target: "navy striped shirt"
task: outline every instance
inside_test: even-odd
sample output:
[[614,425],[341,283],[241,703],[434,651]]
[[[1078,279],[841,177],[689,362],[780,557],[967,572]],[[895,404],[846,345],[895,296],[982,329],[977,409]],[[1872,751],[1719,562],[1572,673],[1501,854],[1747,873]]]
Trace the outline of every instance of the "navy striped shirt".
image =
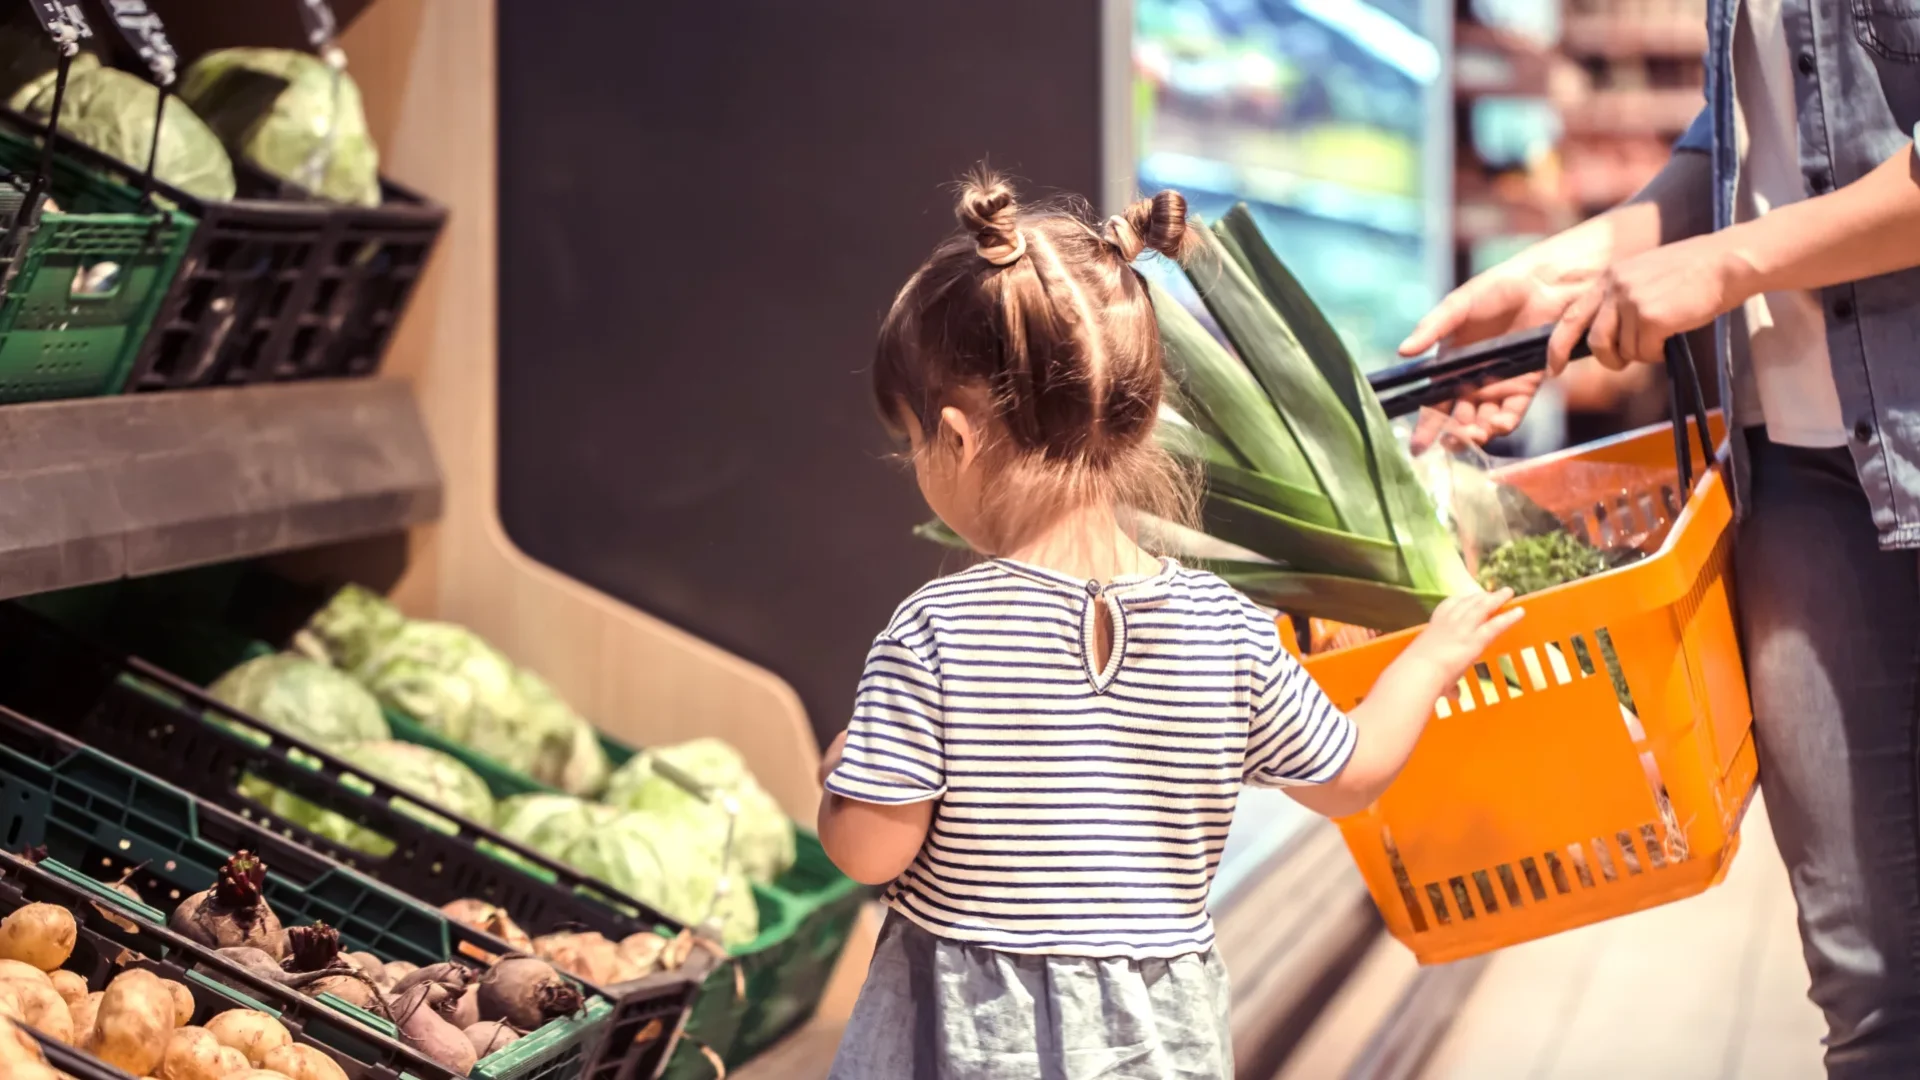
[[[905,602],[871,649],[841,761],[826,782],[829,792],[884,805],[939,799],[922,853],[886,893],[891,908],[938,936],[1012,952],[1145,959],[1205,951],[1214,940],[1206,902],[1242,783],[1276,786],[1322,783],[1338,775],[1353,751],[1356,731],[1280,644],[1273,621],[1219,578],[1168,562],[1156,576],[1119,579],[1103,589],[1039,568],[999,559],[925,586]],[[1115,618],[1111,659],[1094,671],[1095,603],[1104,601]]]

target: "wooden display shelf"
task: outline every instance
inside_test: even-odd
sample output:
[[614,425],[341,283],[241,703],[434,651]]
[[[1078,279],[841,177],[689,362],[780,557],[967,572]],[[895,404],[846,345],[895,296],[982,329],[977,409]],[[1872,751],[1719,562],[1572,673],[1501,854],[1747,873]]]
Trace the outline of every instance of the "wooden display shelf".
[[437,518],[442,498],[441,479],[420,411],[406,382],[358,379],[247,388],[109,397],[13,406],[0,409],[0,484],[5,510],[0,532],[0,597],[11,597],[392,533]]

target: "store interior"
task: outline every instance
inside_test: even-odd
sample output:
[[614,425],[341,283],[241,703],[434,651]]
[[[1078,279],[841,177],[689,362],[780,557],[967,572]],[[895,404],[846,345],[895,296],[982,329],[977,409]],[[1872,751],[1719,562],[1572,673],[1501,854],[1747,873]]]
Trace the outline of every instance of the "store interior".
[[[553,959],[590,1002],[469,1066],[491,1080],[805,1080],[826,1076],[882,918],[873,893],[838,874],[813,837],[822,748],[842,729],[867,646],[902,595],[967,560],[916,535],[926,510],[873,415],[865,371],[891,292],[950,225],[951,181],[984,159],[1037,192],[1082,192],[1105,213],[1138,192],[1176,187],[1209,222],[1242,204],[1366,373],[1386,370],[1413,324],[1464,277],[1630,196],[1657,171],[1702,100],[1705,0],[1059,0],[662,7],[609,0],[165,0],[94,5],[83,53],[146,83],[146,108],[192,106],[233,161],[226,187],[198,193],[196,167],[92,142],[87,65],[25,72],[57,51],[27,0],[9,0],[14,99],[0,122],[0,164],[64,206],[9,241],[0,337],[0,475],[16,495],[0,554],[0,795],[20,793],[1,820],[0,915],[29,900],[73,904],[130,881],[151,914],[214,882],[209,852],[252,847],[275,873],[266,899],[383,961],[474,963],[515,932],[645,940],[646,960]],[[1244,1080],[1819,1076],[1819,1045],[1784,872],[1756,802],[1726,880],[1698,897],[1456,962],[1422,964],[1385,923],[1339,828],[1274,790],[1242,795],[1210,899],[1232,985],[1236,1072]],[[1669,386],[1651,367],[1615,373],[1583,360],[1550,384],[1493,459],[1535,458],[1670,420]],[[330,744],[321,729],[288,731],[224,675],[266,657],[316,653],[379,694],[376,741]],[[233,61],[274,88],[302,87],[340,112],[339,70],[350,73],[365,129],[290,131],[277,151],[248,123],[218,121],[259,86],[192,93],[239,46],[301,59]],[[352,1077],[439,1076],[398,1032],[248,983]],[[133,257],[85,248],[90,219],[136,238],[134,270],[85,311],[53,275]],[[481,718],[489,677],[517,696],[509,735],[434,726],[445,692]],[[384,625],[419,637],[418,674],[384,675],[355,645]],[[372,745],[451,752],[459,773],[409,780],[365,752]],[[378,152],[365,197],[313,192],[363,146]],[[653,815],[675,838],[621,846],[600,828],[622,811]],[[558,757],[520,754],[537,700],[554,704]],[[1212,326],[1188,279],[1159,263],[1142,269]],[[56,81],[65,88],[56,154],[39,154]],[[161,940],[86,924],[81,944]],[[159,974],[183,977],[197,955],[170,944]],[[29,341],[33,302],[69,311]],[[76,256],[51,247],[61,220],[78,222]],[[152,24],[116,25],[109,8],[138,8]],[[392,803],[412,790],[439,826]],[[71,871],[17,861],[31,848]]]

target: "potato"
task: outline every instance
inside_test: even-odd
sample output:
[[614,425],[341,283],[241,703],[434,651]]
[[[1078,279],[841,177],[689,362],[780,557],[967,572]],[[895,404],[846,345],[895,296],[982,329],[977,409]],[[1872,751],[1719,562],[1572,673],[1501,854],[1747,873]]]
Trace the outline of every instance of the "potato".
[[[54,904],[34,903],[16,911],[0,922],[0,953],[10,953],[17,945],[19,952],[5,958],[17,959],[41,968],[45,972],[57,970],[71,958],[77,941],[78,921],[74,913],[65,907]],[[21,924],[10,933],[7,923]]]
[[87,998],[90,992],[85,979],[76,973],[65,970],[57,970],[48,974],[50,983],[66,1002],[71,1009]]
[[10,1066],[6,1074],[7,1080],[72,1080],[64,1074],[41,1062],[20,1063]]
[[37,1063],[45,1060],[39,1042],[11,1020],[0,1018],[0,1066],[7,1066],[6,1075],[14,1075],[12,1069],[27,1063]]
[[25,1024],[62,1043],[77,1045],[70,1012],[65,1002],[53,988],[50,982],[34,982],[16,979],[5,982],[17,997],[21,1014],[20,1018]]
[[332,1058],[314,1047],[298,1044],[290,1044],[272,1051],[262,1061],[263,1068],[283,1074],[292,1080],[348,1080],[346,1073]]
[[241,1073],[236,1074],[224,1080],[292,1080],[294,1079],[276,1071],[264,1069],[251,1069]]
[[621,940],[616,947],[625,967],[621,981],[640,978],[652,973],[658,968],[667,944],[667,939],[652,931],[640,931]]
[[32,965],[16,960],[0,959],[0,980],[19,979],[35,982],[44,982],[51,986],[51,979],[48,973]]
[[0,921],[0,958],[21,961],[45,972],[59,968],[71,956],[77,937],[77,924],[71,912],[57,905],[42,903],[32,903],[19,908]]
[[[223,1080],[225,1073],[249,1067],[243,1055],[222,1046],[207,1029],[194,1026],[183,1026],[175,1029],[170,1036],[157,1075],[160,1080]],[[223,1062],[221,1056],[222,1050],[234,1055]]]
[[70,1011],[77,1044],[84,1047],[96,1028],[97,1015],[99,1007],[104,995],[103,991],[92,991],[79,1003],[71,1006]]
[[191,1023],[196,1007],[196,1002],[188,987],[177,981],[162,979],[161,984],[173,999],[176,1026],[185,1026]]
[[265,1013],[246,1009],[232,1009],[214,1016],[207,1022],[206,1027],[222,1045],[238,1050],[247,1057],[249,1064],[258,1069],[269,1052],[292,1043],[291,1035],[279,1020]]
[[215,1060],[215,1075],[223,1080],[250,1070],[251,1066],[244,1053],[231,1047],[219,1046]]
[[84,1042],[86,1049],[107,1062],[136,1075],[149,1075],[160,1063],[175,1025],[173,1000],[158,977],[149,971],[133,968],[116,976],[105,990],[99,1003],[92,1037]]

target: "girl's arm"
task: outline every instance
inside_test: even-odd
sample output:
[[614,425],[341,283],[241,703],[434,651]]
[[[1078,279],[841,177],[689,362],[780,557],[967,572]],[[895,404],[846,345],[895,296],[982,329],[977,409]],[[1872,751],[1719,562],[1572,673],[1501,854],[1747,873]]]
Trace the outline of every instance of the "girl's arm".
[[1323,784],[1285,788],[1289,795],[1308,808],[1329,817],[1344,817],[1367,809],[1383,794],[1407,762],[1439,699],[1456,685],[1466,670],[1506,631],[1518,622],[1525,612],[1517,608],[1496,614],[1513,596],[1511,590],[1451,598],[1439,605],[1427,627],[1381,675],[1364,701],[1348,714],[1358,733],[1352,756],[1338,775]]
[[1598,362],[1617,369],[1631,362],[1660,362],[1667,338],[1702,327],[1762,292],[1812,290],[1920,266],[1920,156],[1911,142],[1865,177],[1834,192],[1799,202],[1719,232],[1663,246],[1615,264],[1566,309],[1555,331],[1549,354],[1560,359],[1584,333]]
[[[896,805],[863,802],[829,792],[824,793],[817,816],[817,829],[823,846],[833,863],[849,876],[865,885],[883,885],[895,879],[911,864],[925,842],[929,830],[934,799]],[[834,741],[824,757],[819,777],[823,786],[841,760],[848,734],[843,731]]]

